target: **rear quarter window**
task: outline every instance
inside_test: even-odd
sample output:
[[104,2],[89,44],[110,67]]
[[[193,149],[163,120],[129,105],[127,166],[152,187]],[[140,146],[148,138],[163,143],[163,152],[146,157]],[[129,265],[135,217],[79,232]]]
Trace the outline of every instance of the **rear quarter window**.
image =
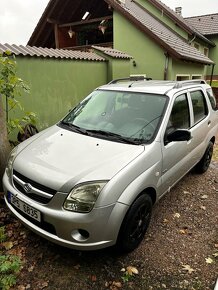
[[214,110],[218,110],[216,99],[213,93],[213,92],[212,88],[208,89],[207,88],[207,93],[209,100],[211,104],[212,109]]
[[204,94],[201,90],[196,90],[198,91],[194,91],[190,92],[193,109],[194,117],[194,122],[195,124],[202,120],[204,118],[208,115],[208,109],[206,101]]

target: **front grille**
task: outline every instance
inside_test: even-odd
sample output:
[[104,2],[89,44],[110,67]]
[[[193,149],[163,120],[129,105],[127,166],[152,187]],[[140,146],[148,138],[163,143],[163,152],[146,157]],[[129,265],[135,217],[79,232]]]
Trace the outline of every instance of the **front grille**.
[[[56,191],[56,190],[50,188],[36,182],[24,176],[18,172],[14,170],[13,173],[13,183],[17,190],[26,196],[38,202],[43,204],[47,204],[52,198],[55,195]],[[26,191],[24,188],[25,183],[26,184],[32,185],[31,186],[32,189],[30,191]]]

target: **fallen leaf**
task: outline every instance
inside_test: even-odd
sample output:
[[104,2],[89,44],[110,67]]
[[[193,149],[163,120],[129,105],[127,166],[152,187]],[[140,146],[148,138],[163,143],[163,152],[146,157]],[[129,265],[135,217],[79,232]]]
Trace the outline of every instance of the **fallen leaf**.
[[118,288],[122,288],[122,286],[121,282],[117,282],[113,281],[112,285]]
[[9,241],[10,242],[6,242],[2,243],[3,247],[7,250],[10,250],[13,246],[13,242]]
[[127,269],[123,268],[122,267],[121,272],[125,272],[126,270]]
[[129,275],[138,274],[139,273],[137,269],[138,268],[136,268],[132,266],[128,266],[127,269],[127,271]]
[[218,244],[213,245],[216,247],[214,248],[218,248]]
[[200,197],[202,198],[200,199],[204,199],[203,200],[208,198],[208,195],[204,195]]
[[184,194],[191,194],[191,193],[187,191],[183,191]]
[[208,258],[205,258],[207,264],[212,264],[214,262],[213,259],[212,260],[209,256]]
[[164,223],[168,223],[170,221],[168,219],[164,219],[163,222]]
[[19,285],[17,289],[20,290],[25,290],[27,288],[23,285]]
[[218,257],[218,252],[217,252],[213,254],[212,254],[215,258]]
[[195,271],[195,270],[188,265],[182,265],[183,269],[184,270],[188,272],[190,274]]
[[202,206],[199,207],[203,210],[206,210],[206,207],[202,205]]
[[39,287],[36,289],[43,289],[47,287],[48,287],[48,282],[46,281],[40,281],[37,283],[37,287]]
[[98,281],[97,280],[97,279],[96,275],[92,275],[91,277],[91,281],[94,282]]
[[73,267],[77,270],[79,270],[81,266],[78,264]]
[[34,270],[35,266],[33,265],[28,268],[28,272],[32,272]]
[[174,216],[176,218],[180,218],[181,215],[179,213],[175,213]]
[[41,289],[43,289],[47,287],[48,286],[48,282],[43,282],[41,285]]
[[182,229],[178,231],[180,232],[178,233],[182,234],[186,234],[187,233],[185,229]]

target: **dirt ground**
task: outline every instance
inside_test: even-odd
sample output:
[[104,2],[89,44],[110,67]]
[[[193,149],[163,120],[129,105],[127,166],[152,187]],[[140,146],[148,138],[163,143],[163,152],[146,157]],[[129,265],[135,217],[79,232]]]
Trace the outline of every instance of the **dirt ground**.
[[25,228],[11,215],[5,206],[2,194],[0,198],[0,226],[5,225],[7,234],[12,246],[6,253],[16,254],[21,257],[23,265],[18,277],[16,286],[10,289],[23,290],[27,289],[34,290],[44,289],[53,290],[76,290],[131,289],[156,290],[160,289],[177,290],[181,289],[192,290],[213,290],[218,274],[218,144],[214,154],[214,159],[207,173],[200,175],[191,172],[179,182],[177,186],[154,207],[152,219],[150,226],[144,240],[138,249],[127,255],[121,255],[112,248],[93,252],[80,252],[61,247],[46,241]]

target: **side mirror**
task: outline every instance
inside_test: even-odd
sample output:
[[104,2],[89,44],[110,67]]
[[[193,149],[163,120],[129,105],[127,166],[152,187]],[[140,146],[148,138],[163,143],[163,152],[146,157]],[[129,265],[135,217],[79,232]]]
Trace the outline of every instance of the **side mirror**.
[[173,132],[168,134],[166,137],[167,143],[174,142],[185,141],[189,141],[191,138],[191,134],[188,130],[182,129],[178,129],[174,131]]

